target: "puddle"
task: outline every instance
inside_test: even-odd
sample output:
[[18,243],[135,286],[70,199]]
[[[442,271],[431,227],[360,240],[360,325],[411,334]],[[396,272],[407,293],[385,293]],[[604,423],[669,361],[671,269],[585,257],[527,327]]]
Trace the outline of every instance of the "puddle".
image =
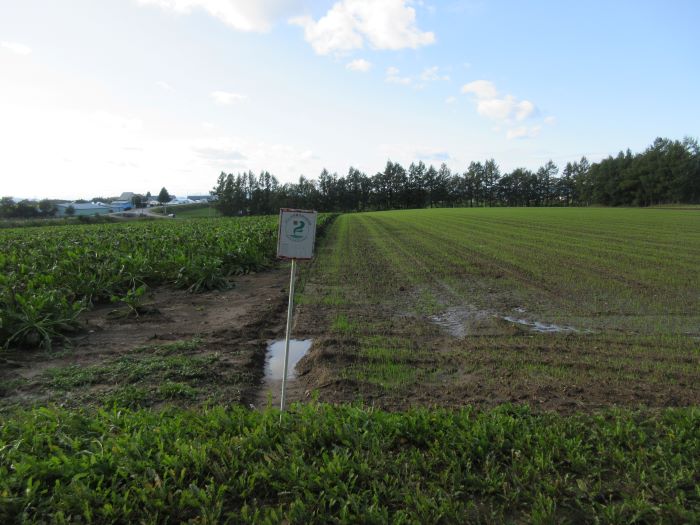
[[[285,340],[272,341],[268,343],[264,374],[264,379],[260,389],[254,401],[251,405],[252,408],[279,407],[280,401],[282,380],[284,364],[284,353]],[[301,398],[304,392],[300,392],[296,380],[295,366],[299,361],[309,350],[312,344],[312,339],[296,340],[290,339],[288,371],[287,398],[290,402]]]
[[[273,342],[268,345],[265,369],[265,381],[271,381],[282,380],[284,368],[285,344],[285,340],[279,340]],[[310,348],[312,343],[312,339],[302,340],[291,339],[289,346],[289,357],[287,377],[288,380],[296,378],[295,367],[299,360],[307,353]]]
[[431,317],[431,321],[445,329],[452,336],[458,338],[463,338],[469,335],[471,326],[476,322],[484,320],[492,316],[488,311],[466,306],[451,307],[439,314]]
[[[531,320],[520,316],[501,316],[492,311],[478,309],[473,306],[457,306],[449,308],[437,315],[430,317],[431,321],[442,328],[453,337],[462,338],[498,328],[494,321],[501,319],[507,322],[527,327],[533,332],[546,333],[578,333],[582,331],[570,325],[561,325]],[[517,307],[512,310],[522,315],[527,312],[524,307]],[[588,333],[587,329],[584,333]]]
[[531,331],[543,333],[553,333],[576,332],[580,331],[571,326],[564,326],[555,324],[545,323],[509,316],[505,316],[501,319],[512,323],[530,327]]

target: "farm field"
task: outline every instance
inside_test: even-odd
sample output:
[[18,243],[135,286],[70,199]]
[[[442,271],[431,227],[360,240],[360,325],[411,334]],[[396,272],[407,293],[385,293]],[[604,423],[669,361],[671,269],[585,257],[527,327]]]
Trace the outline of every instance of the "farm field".
[[265,267],[274,255],[276,219],[269,217],[260,218],[209,222],[203,221],[174,224],[170,222],[154,222],[42,228],[7,229],[0,232],[4,251],[0,258],[0,344],[7,347],[20,345],[50,348],[54,339],[71,330],[79,313],[95,304],[107,302],[120,303],[128,307],[127,313],[138,314],[141,299],[149,287],[166,284],[193,291],[227,288],[232,276]]
[[262,271],[273,267],[276,221],[273,217],[235,219],[147,222],[64,227],[9,229],[0,232],[5,251],[0,256],[0,347],[0,407],[52,403],[75,407],[97,404],[136,406],[206,402],[243,402],[254,397],[262,372],[266,340],[277,332],[276,324],[284,306],[284,271]]
[[[286,274],[274,261],[277,217],[254,217],[250,218],[139,222],[65,227],[8,229],[0,233],[5,250],[0,260],[0,408],[55,403],[73,407],[110,404],[132,407],[234,402],[248,404],[255,400],[263,371],[267,340],[278,336],[284,318]],[[321,214],[319,232],[333,216]]]
[[[283,336],[288,266],[272,262],[275,219],[206,219],[51,229],[56,238],[32,228],[8,231],[3,290],[46,295],[76,307],[76,324],[43,348],[30,348],[26,339],[15,339],[0,355],[0,522],[299,523],[355,522],[618,523],[692,523],[700,520],[700,267],[700,222],[697,210],[565,209],[434,209],[324,216],[315,260],[300,267],[294,337],[314,340],[310,351],[299,363],[289,396],[298,402],[281,418],[275,407],[258,409],[267,341]],[[179,283],[169,245],[197,279]],[[87,287],[101,274],[110,288]],[[202,270],[199,260],[215,261]]]
[[299,296],[298,336],[316,340],[313,349],[299,365],[303,390],[317,390],[322,401],[361,400],[376,406],[394,409],[420,405],[461,406],[466,403],[491,407],[509,401],[564,412],[620,405],[661,407],[695,405],[700,399],[700,218],[696,211],[615,209],[439,209],[343,215],[334,223]]

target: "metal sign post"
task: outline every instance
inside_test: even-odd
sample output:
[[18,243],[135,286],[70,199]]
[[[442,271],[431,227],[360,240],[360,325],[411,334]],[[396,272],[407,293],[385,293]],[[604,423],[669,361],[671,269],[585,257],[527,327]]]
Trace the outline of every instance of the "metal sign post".
[[296,269],[296,259],[292,259],[291,268],[291,272],[289,290],[288,308],[285,338],[285,351],[281,396],[280,410],[284,412],[286,397],[286,388],[288,369],[289,347],[293,314],[294,302],[294,285]]
[[305,210],[281,209],[279,222],[277,256],[284,259],[291,259],[291,269],[285,343],[285,352],[280,409],[282,413],[285,409],[289,353],[294,304],[294,291],[296,267],[297,260],[312,259],[314,249],[317,212]]

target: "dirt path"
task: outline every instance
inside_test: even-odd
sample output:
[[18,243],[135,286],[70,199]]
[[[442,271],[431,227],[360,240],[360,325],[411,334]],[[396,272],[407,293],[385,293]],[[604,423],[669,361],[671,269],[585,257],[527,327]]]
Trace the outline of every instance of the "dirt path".
[[167,395],[159,395],[163,381],[174,384],[170,390],[186,392],[187,396],[177,395],[169,396],[182,404],[196,404],[210,401],[252,403],[257,396],[262,379],[267,341],[283,334],[288,273],[285,267],[238,277],[234,289],[196,294],[165,288],[157,289],[145,302],[147,313],[137,316],[125,316],[127,309],[115,310],[113,305],[105,305],[83,314],[83,333],[75,338],[73,348],[56,348],[50,352],[20,349],[0,355],[0,406],[53,402],[78,405],[114,395],[127,387],[137,390],[142,404],[152,405],[171,400]]

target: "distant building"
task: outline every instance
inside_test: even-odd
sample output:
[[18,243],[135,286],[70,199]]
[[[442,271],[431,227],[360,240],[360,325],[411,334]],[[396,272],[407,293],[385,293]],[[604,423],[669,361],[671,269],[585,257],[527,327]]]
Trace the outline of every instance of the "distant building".
[[127,201],[131,203],[132,202],[135,195],[133,192],[123,192],[119,198],[118,201]]
[[113,212],[121,212],[126,211],[132,209],[133,205],[131,200],[124,200],[120,199],[120,200],[111,201],[110,206]]
[[74,211],[73,216],[90,216],[107,214],[111,212],[111,208],[100,203],[61,203],[56,205],[57,211],[57,216],[62,217],[68,216],[66,210],[70,207],[72,207]]
[[169,202],[168,204],[171,205],[191,204],[195,201],[193,201],[187,198],[181,198],[173,197]]
[[210,195],[188,195],[187,198],[188,199],[195,202],[208,202],[212,200],[212,196]]

